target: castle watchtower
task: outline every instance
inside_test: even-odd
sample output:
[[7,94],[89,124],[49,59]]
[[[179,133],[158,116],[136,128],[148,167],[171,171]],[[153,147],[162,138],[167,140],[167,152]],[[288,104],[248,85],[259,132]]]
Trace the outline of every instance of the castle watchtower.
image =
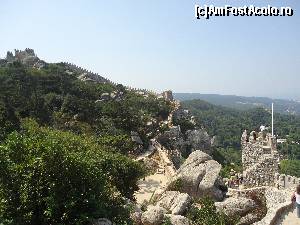
[[170,90],[166,91],[165,91],[161,94],[164,99],[168,101],[173,101],[174,100],[172,91]]
[[258,132],[252,131],[249,136],[245,130],[241,138],[242,154],[242,161],[244,182],[244,186],[250,188],[248,187],[267,186],[271,186],[275,184],[275,175],[278,171],[279,156],[277,151],[276,140],[271,134],[264,131]]

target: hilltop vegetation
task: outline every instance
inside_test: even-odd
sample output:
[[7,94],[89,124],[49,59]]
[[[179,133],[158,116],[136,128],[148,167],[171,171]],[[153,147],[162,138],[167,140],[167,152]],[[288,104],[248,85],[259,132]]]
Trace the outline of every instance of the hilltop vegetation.
[[[196,118],[198,124],[202,124],[206,129],[210,135],[217,137],[217,153],[220,153],[221,157],[225,164],[232,163],[240,164],[241,156],[241,151],[240,140],[242,132],[246,129],[249,131],[258,130],[261,125],[270,126],[271,122],[271,116],[269,112],[262,108],[251,109],[246,111],[242,111],[211,104],[202,100],[192,100],[188,101],[184,101],[182,105],[190,110]],[[280,152],[288,161],[285,163],[284,168],[300,168],[296,162],[300,159],[300,133],[300,116],[286,115],[275,113],[274,132],[280,138],[288,139],[286,143],[277,145]],[[295,169],[283,169],[288,174],[295,175]],[[290,166],[286,166],[286,163],[293,164]],[[298,176],[300,176],[298,171]]]
[[133,199],[133,194],[137,187],[137,180],[144,176],[145,172],[142,165],[132,160],[129,155],[135,154],[134,150],[139,149],[136,143],[131,140],[131,131],[138,132],[143,142],[142,148],[146,148],[149,139],[155,136],[160,127],[159,122],[167,117],[171,109],[169,103],[151,94],[146,95],[129,90],[121,85],[114,85],[107,83],[85,82],[78,79],[79,73],[71,70],[64,64],[46,64],[40,68],[34,68],[18,61],[7,63],[2,62],[0,68],[0,200],[0,224],[73,224],[87,224],[96,218],[106,217],[117,224],[130,224],[129,210],[126,199]]
[[[146,123],[153,119],[161,120],[169,114],[170,107],[166,102],[150,95],[146,98],[143,96],[127,90],[121,85],[115,86],[108,84],[104,84],[89,82],[84,82],[76,78],[79,74],[74,73],[70,74],[64,66],[64,64],[49,64],[44,68],[40,70],[25,67],[23,64],[16,62],[0,68],[0,104],[1,138],[3,139],[8,132],[19,128],[20,119],[29,117],[35,119],[39,124],[44,125],[51,126],[58,129],[72,131],[77,134],[106,135],[129,135],[131,130],[139,132],[142,137],[146,139],[146,135],[150,130],[146,130]],[[101,94],[112,94],[118,95],[118,100],[112,99],[101,99]]]

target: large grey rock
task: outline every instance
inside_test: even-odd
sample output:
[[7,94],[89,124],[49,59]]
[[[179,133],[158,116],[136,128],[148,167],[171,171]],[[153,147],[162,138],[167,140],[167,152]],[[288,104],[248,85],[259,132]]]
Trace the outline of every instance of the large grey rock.
[[192,152],[193,151],[200,149],[205,152],[211,155],[212,149],[211,147],[212,139],[208,134],[206,130],[202,129],[197,129],[195,130],[188,130],[186,133],[187,139],[187,143],[191,148]]
[[131,131],[131,137],[132,141],[140,145],[143,145],[143,141],[142,140],[137,132]]
[[138,224],[137,225],[142,223],[141,219],[142,217],[143,212],[140,207],[139,205],[135,205],[135,206],[131,213],[130,214],[130,218],[133,220],[134,224]]
[[108,101],[106,100],[110,100],[110,98],[111,98],[109,93],[102,93],[101,96],[101,100]]
[[169,127],[171,128],[163,133],[164,134],[159,135],[157,139],[159,143],[160,143],[165,147],[173,151],[174,150],[176,150],[182,153],[186,151],[186,142],[184,139],[184,135],[182,134],[180,126],[172,126],[174,127]]
[[141,219],[143,225],[159,225],[163,222],[164,218],[164,216],[167,212],[167,210],[161,207],[157,206],[149,206],[146,212],[143,213]]
[[219,163],[212,159],[212,157],[205,153],[201,151],[197,150],[197,151],[192,152],[185,162],[179,169],[177,174],[174,179],[181,179],[183,184],[182,191],[194,197],[200,197],[209,196],[213,198],[218,201],[223,200],[227,189],[222,181],[221,177],[219,175],[221,169],[221,165]]
[[169,218],[172,224],[173,225],[189,225],[191,224],[187,218],[183,216],[179,215],[166,214],[165,217],[165,218]]
[[222,202],[216,202],[215,205],[218,211],[223,211],[226,215],[231,216],[238,216],[242,217],[246,215],[257,207],[257,206],[253,200],[251,199],[245,198],[241,198],[243,197],[237,198],[232,197],[227,199],[226,199]]
[[181,108],[177,109],[175,112],[174,110],[173,116],[175,120],[184,120],[182,119],[189,120],[191,116],[191,115],[189,111],[189,110]]
[[94,220],[92,223],[92,225],[112,225],[112,222],[110,220],[103,218],[99,218],[101,219]]
[[175,191],[167,191],[162,195],[157,204],[157,205],[166,209],[175,215],[183,215],[187,210],[191,203],[191,198],[188,194]]

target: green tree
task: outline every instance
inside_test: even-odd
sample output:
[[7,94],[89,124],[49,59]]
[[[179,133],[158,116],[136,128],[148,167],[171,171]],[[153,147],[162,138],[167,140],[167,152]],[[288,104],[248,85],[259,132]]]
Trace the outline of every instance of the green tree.
[[124,197],[133,198],[132,194],[136,189],[136,181],[143,176],[143,169],[138,163],[120,154],[112,152],[97,143],[96,139],[75,135],[71,133],[44,128],[39,128],[35,122],[28,121],[21,133],[15,132],[11,134],[0,148],[0,217],[3,224],[22,224],[26,225],[53,224],[86,224],[95,218],[106,217],[118,224],[123,224],[129,220],[129,211],[123,207]]
[[230,218],[223,213],[217,212],[214,203],[214,201],[208,198],[204,198],[204,199],[199,200],[198,205],[202,206],[198,207],[194,205],[191,208],[188,212],[187,217],[191,220],[193,225],[234,225],[238,223],[238,218]]
[[293,176],[300,177],[300,160],[282,160],[280,163],[280,172],[284,174]]

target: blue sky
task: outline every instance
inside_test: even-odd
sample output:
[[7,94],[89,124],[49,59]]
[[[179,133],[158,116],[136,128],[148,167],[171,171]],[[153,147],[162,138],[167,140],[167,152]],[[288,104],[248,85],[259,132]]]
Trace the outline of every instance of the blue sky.
[[[26,1],[0,0],[1,5],[0,12],[0,56],[4,57],[7,50],[30,48],[34,49],[40,58],[50,62],[68,61],[96,72],[114,81],[135,87],[146,88],[158,91],[170,89],[176,92],[189,92],[231,94],[251,96],[262,96],[300,99],[300,44],[300,18],[299,14],[300,4],[299,0],[204,0],[199,1],[181,0],[153,0],[149,1],[141,0],[89,0],[79,0],[75,1],[59,0]],[[194,15],[194,5],[204,3],[222,6],[226,4],[241,6],[248,4],[263,6],[270,4],[274,6],[292,6],[295,12],[294,17],[214,17],[209,20],[195,20]]]

